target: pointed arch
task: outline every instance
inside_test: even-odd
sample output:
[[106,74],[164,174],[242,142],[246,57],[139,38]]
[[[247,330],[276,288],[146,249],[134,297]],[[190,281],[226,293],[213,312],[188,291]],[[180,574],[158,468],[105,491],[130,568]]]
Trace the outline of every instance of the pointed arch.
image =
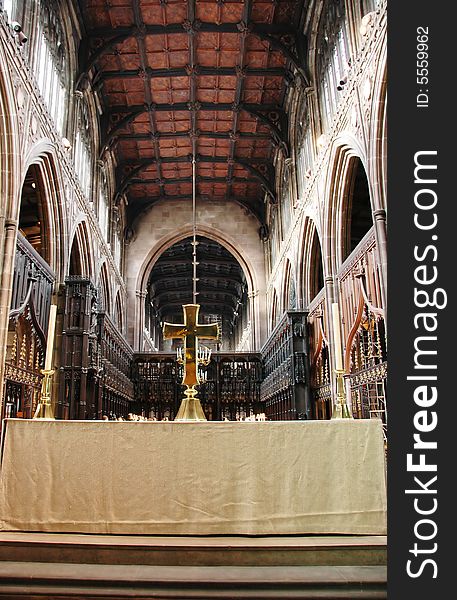
[[64,179],[60,164],[60,158],[56,152],[55,144],[49,138],[43,138],[30,148],[25,159],[22,177],[22,187],[26,181],[31,168],[35,169],[37,176],[41,182],[43,211],[46,216],[46,232],[48,251],[48,263],[55,272],[58,278],[63,278],[65,271],[65,246],[64,241],[68,231],[68,216],[66,207],[65,188]]
[[278,296],[275,288],[273,288],[271,296],[270,318],[269,322],[269,326],[270,332],[274,329],[279,320],[280,316],[280,309],[279,305]]
[[287,258],[285,262],[284,270],[284,274],[282,288],[282,292],[281,303],[283,310],[283,312],[297,308],[297,297],[296,282],[294,272],[291,261]]
[[111,316],[111,296],[110,291],[108,270],[106,260],[102,265],[100,270],[99,279],[99,310],[107,313]]
[[302,229],[299,251],[298,263],[300,266],[297,285],[301,301],[301,305],[307,307],[324,286],[324,280],[323,259],[320,235],[315,222],[309,217],[305,217]]
[[335,273],[344,261],[373,225],[370,184],[360,148],[355,144],[352,146],[337,139],[341,145],[336,145],[333,154],[332,167],[328,173],[328,187],[326,193],[324,220],[326,227],[324,233],[324,247],[322,248],[326,262],[324,266],[324,273]]
[[87,224],[85,221],[81,221],[77,226],[73,233],[70,254],[68,260],[68,275],[75,275],[89,278],[93,278],[94,270],[93,265],[94,263],[92,245],[88,233]]
[[120,292],[118,289],[116,296],[114,307],[114,322],[119,331],[123,334],[124,332],[124,315],[123,304]]

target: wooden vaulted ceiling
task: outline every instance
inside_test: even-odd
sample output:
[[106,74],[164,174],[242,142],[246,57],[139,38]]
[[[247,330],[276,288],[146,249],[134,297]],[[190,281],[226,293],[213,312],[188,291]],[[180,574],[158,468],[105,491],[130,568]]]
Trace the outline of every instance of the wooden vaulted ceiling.
[[297,77],[305,79],[305,43],[299,32],[305,0],[80,0],[79,4],[85,32],[80,50],[80,88],[88,78],[99,92],[103,104],[101,149],[113,148],[117,159],[117,199],[124,193],[128,200],[128,213],[130,224],[154,202],[173,198],[192,201],[192,155],[196,156],[196,190],[198,202],[216,198],[232,200],[246,206],[263,224],[265,213],[265,199],[275,202],[273,158],[275,148],[280,146],[288,153],[287,116],[283,106],[286,89]]

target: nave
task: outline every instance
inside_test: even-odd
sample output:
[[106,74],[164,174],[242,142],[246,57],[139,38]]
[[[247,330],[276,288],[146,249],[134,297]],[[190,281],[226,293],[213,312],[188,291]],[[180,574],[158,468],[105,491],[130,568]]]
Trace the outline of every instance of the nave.
[[[198,394],[207,425],[233,428],[235,437],[248,427],[332,426],[341,422],[376,422],[381,428],[383,457],[387,449],[386,208],[386,1],[378,0],[5,0],[0,3],[0,416],[2,423],[2,460],[10,450],[8,431],[37,423],[93,428],[114,428],[110,444],[99,448],[100,456],[110,462],[122,428],[174,427],[184,392],[183,340],[163,338],[164,323],[183,324],[183,305],[198,301],[200,325],[218,324],[219,338],[201,342]],[[261,568],[242,577],[214,571],[202,588],[190,583],[204,574],[179,569],[179,553],[166,564],[142,563],[136,554],[109,559],[123,543],[119,533],[102,541],[108,549],[101,559],[81,532],[13,534],[9,525],[1,531],[1,583],[6,597],[57,597],[74,594],[116,597],[109,580],[128,594],[161,597],[232,597],[280,597],[385,597],[385,532],[381,526],[361,541],[359,555],[348,549],[357,533],[326,533],[322,544],[333,548],[326,565],[312,542],[317,533],[297,532],[306,557],[298,575],[296,559],[282,559],[282,549],[264,561],[230,562],[231,537],[226,534],[222,564],[185,562],[185,568]],[[36,439],[28,433],[31,455],[11,454],[10,473],[33,480],[40,470],[32,471]],[[145,589],[134,572],[108,569],[123,562],[137,567],[173,567],[173,571],[148,571]],[[340,457],[324,449],[326,485],[342,493],[341,473],[330,476],[328,470]],[[365,445],[361,443],[346,476],[355,480],[364,474]],[[24,493],[11,509],[43,507],[38,530],[48,516],[43,505]],[[86,545],[94,566],[92,592],[81,576]],[[305,475],[284,499],[309,492]],[[85,437],[81,434],[72,462],[83,463]],[[196,463],[211,461],[204,449],[189,451]],[[69,562],[64,588],[58,586],[64,557]],[[382,551],[371,558],[371,534]],[[315,465],[304,452],[296,462]],[[65,548],[52,554],[60,534]],[[277,452],[290,443],[285,434]],[[271,587],[262,586],[260,578],[271,579]],[[270,538],[258,542],[269,549]],[[217,539],[205,540],[211,550]]]

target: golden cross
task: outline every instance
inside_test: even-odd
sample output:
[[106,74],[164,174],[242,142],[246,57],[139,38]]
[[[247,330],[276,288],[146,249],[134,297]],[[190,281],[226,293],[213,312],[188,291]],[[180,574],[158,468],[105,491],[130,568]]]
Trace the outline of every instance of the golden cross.
[[205,339],[219,339],[219,326],[217,323],[207,324],[198,324],[198,314],[200,305],[196,304],[187,304],[183,305],[184,317],[184,324],[178,324],[164,323],[163,328],[163,333],[164,339],[172,339],[181,338],[184,342],[184,374],[182,383],[190,387],[199,384],[197,364],[198,350],[198,341],[200,338]]

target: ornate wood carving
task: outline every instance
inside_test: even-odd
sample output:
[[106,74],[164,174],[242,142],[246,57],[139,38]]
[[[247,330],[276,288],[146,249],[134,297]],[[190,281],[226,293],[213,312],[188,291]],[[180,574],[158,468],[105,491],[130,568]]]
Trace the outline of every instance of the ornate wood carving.
[[271,420],[312,419],[312,411],[310,389],[310,375],[308,345],[307,313],[300,311],[287,311],[284,315],[272,333],[262,350],[263,368],[263,379],[261,387],[261,398],[265,403],[266,415]]

